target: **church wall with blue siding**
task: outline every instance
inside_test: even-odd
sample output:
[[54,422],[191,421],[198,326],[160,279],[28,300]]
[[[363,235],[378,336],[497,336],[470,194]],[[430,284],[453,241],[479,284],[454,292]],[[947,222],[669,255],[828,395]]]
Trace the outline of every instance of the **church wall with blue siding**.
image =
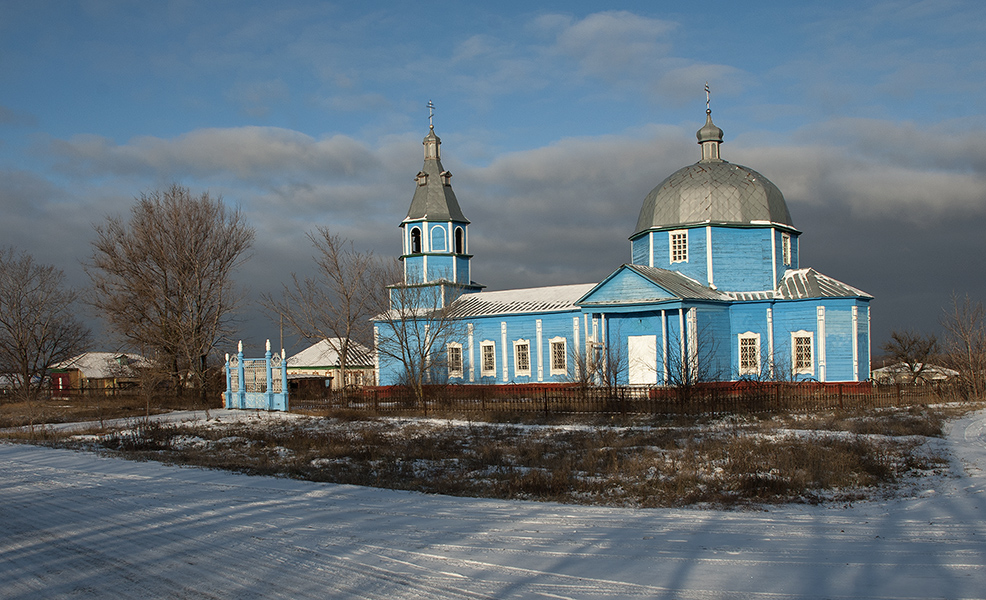
[[[463,346],[464,366],[461,378],[451,378],[452,382],[489,384],[498,383],[533,383],[542,382],[561,383],[571,381],[574,377],[574,367],[570,356],[574,346],[573,319],[582,315],[579,310],[560,312],[498,315],[468,319],[464,319],[465,331],[472,330],[472,353],[470,349],[468,335],[454,340]],[[564,338],[566,345],[566,368],[564,373],[551,374],[550,361],[550,341],[555,338]],[[528,343],[530,372],[526,375],[518,375],[516,368],[515,342],[524,340]],[[493,374],[484,375],[482,368],[482,347],[484,343],[491,343],[495,350],[495,369]]]

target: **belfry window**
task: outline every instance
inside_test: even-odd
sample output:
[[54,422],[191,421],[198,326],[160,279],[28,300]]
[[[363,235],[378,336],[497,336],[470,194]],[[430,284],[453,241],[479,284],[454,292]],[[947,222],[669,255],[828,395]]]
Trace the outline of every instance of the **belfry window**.
[[783,265],[792,265],[792,255],[791,238],[790,234],[786,233],[782,233],[782,247]]
[[444,227],[440,225],[437,225],[431,228],[431,238],[430,251],[434,252],[437,251],[443,252],[447,250],[447,233]]
[[688,262],[688,239],[687,230],[678,230],[676,231],[671,231],[669,235],[670,247],[670,262]]
[[421,230],[417,228],[411,228],[411,253],[416,254],[421,253]]
[[457,254],[464,254],[464,234],[463,229],[460,227],[455,229],[454,240],[454,252]]

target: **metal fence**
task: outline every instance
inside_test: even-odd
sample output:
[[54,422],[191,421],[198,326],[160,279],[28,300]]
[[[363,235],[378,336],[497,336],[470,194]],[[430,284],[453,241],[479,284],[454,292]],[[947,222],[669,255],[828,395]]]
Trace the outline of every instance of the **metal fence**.
[[810,412],[831,409],[857,409],[917,405],[960,399],[959,390],[950,386],[882,385],[866,383],[822,384],[813,383],[742,382],[701,384],[685,387],[642,387],[590,388],[571,386],[434,386],[427,388],[424,401],[417,399],[410,389],[396,387],[367,389],[314,397],[292,399],[292,410],[317,411],[339,408],[398,414],[518,413],[569,414],[573,413],[683,415],[788,411]]

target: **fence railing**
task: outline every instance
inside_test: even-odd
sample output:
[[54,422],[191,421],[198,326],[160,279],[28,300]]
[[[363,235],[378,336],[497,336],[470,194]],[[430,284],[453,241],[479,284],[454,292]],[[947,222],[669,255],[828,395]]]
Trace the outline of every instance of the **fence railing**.
[[446,413],[536,413],[553,414],[576,413],[663,414],[701,414],[788,411],[815,411],[831,409],[857,409],[916,405],[960,399],[959,389],[946,385],[923,386],[862,383],[826,384],[814,383],[744,382],[705,383],[686,387],[619,387],[611,388],[521,385],[517,386],[435,386],[427,388],[424,401],[415,398],[410,389],[396,387],[374,388],[308,397],[292,397],[292,410],[315,411],[341,407],[385,413],[441,414]]

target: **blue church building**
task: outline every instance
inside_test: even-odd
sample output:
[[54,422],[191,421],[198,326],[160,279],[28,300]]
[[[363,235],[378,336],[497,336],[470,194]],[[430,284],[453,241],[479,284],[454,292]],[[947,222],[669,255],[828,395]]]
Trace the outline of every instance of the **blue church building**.
[[[378,350],[398,336],[393,315],[402,308],[401,320],[413,320],[433,346],[429,348],[430,381],[469,384],[516,384],[589,382],[647,386],[747,379],[854,382],[870,377],[870,294],[799,264],[800,231],[796,229],[781,191],[759,172],[721,159],[722,132],[707,109],[706,123],[697,133],[701,160],[672,173],[646,196],[630,240],[630,260],[599,283],[488,291],[472,280],[468,225],[451,186],[451,174],[441,166],[440,141],[432,126],[424,140],[424,166],[418,174],[410,208],[401,225],[403,281],[391,286],[391,317],[375,319],[374,333]],[[405,366],[394,352],[377,352],[377,380],[382,386],[400,383],[406,375]],[[439,313],[455,322],[444,338],[438,333],[429,338],[428,325]]]

